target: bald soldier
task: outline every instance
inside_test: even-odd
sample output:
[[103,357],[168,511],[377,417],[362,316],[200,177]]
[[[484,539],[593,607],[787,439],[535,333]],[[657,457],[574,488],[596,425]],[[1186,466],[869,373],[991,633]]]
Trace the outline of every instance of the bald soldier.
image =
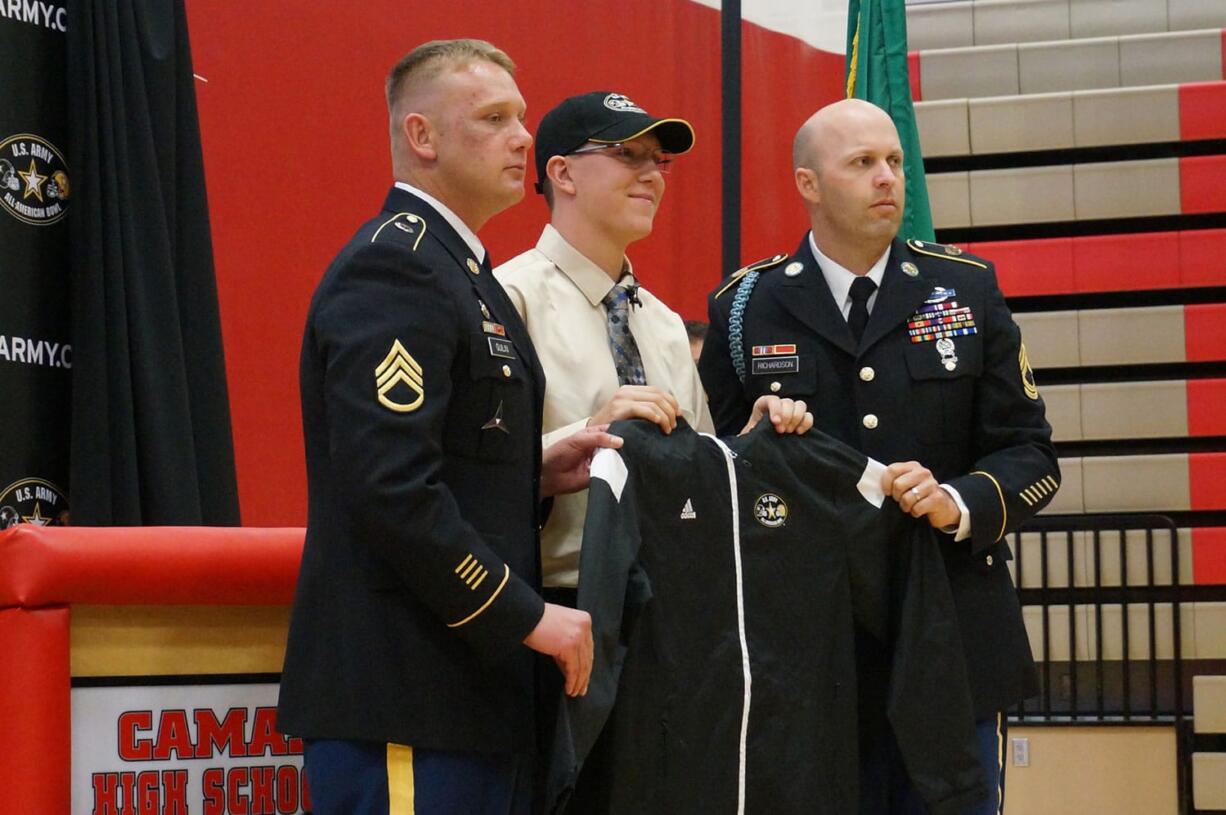
[[395,183],[378,215],[361,227],[328,268],[310,305],[301,356],[301,396],[309,488],[307,532],[281,683],[279,724],[284,732],[306,739],[305,762],[316,815],[526,815],[531,807],[536,718],[536,651],[554,658],[569,695],[585,693],[593,660],[588,614],[542,601],[539,591],[540,498],[587,487],[587,464],[596,445],[617,445],[600,427],[588,428],[543,450],[540,442],[544,377],[527,331],[497,280],[477,233],[490,218],[521,199],[531,137],[522,124],[525,108],[508,55],[482,40],[451,40],[422,44],[393,67],[386,84]]
[[[893,122],[882,109],[861,100],[843,100],[819,110],[799,129],[793,146],[794,179],[811,227],[792,256],[779,255],[740,269],[709,296],[710,325],[699,366],[718,434],[739,430],[758,395],[771,393],[807,402],[818,429],[889,465],[881,484],[902,510],[937,529],[958,614],[974,706],[980,759],[988,779],[982,804],[968,813],[999,813],[1004,805],[1004,709],[1037,692],[1037,676],[1007,562],[1012,556],[1004,537],[1044,507],[1057,489],[1060,476],[1044,410],[1017,327],[1005,303],[991,263],[954,247],[897,236],[905,202],[903,151]],[[856,644],[860,681],[861,813],[927,813],[941,802],[919,800],[901,760],[884,706],[889,647],[858,630]]]

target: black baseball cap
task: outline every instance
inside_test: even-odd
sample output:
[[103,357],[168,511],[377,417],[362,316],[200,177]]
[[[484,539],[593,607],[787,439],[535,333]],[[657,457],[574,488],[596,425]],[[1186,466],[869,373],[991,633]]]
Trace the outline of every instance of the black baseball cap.
[[690,150],[694,142],[694,130],[687,121],[677,118],[654,118],[623,94],[607,91],[594,91],[565,99],[543,117],[536,134],[534,151],[538,180],[535,186],[538,193],[542,191],[542,182],[546,176],[545,165],[553,156],[570,154],[588,142],[613,144],[628,141],[649,132],[656,134],[664,151],[679,155]]

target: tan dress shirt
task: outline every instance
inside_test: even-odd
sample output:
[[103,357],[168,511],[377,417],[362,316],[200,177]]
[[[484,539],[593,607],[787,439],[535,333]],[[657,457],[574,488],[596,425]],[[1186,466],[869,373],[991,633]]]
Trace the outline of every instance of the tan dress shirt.
[[[543,425],[545,446],[583,428],[591,416],[620,388],[607,334],[606,310],[601,301],[615,284],[608,275],[568,243],[550,224],[546,226],[536,246],[493,270],[525,322],[547,377]],[[713,425],[681,318],[644,288],[638,289],[642,305],[630,308],[629,325],[641,353],[647,384],[673,393],[686,421],[699,432],[713,432]],[[587,491],[557,497],[541,540],[544,586],[577,586],[579,553],[587,502]]]

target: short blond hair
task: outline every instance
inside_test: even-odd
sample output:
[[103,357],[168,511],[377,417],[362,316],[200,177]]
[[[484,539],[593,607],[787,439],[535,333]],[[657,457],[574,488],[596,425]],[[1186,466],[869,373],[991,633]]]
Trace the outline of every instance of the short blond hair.
[[408,86],[425,83],[435,78],[447,68],[455,68],[477,61],[487,61],[499,66],[513,76],[516,66],[507,54],[487,41],[476,39],[465,38],[461,39],[429,41],[413,49],[394,65],[386,79],[385,90],[389,111],[393,111],[396,103]]

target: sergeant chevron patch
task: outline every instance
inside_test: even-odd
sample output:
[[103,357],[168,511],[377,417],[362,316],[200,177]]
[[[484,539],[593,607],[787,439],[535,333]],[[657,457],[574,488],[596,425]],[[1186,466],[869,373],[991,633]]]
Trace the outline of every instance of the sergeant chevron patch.
[[[422,368],[397,339],[384,359],[375,370],[376,384],[379,404],[395,412],[405,413],[415,411],[424,403],[424,381]],[[393,391],[402,383],[416,398],[408,402],[393,398]]]
[[1024,343],[1020,345],[1019,354],[1019,363],[1021,378],[1025,395],[1032,400],[1036,400],[1040,397],[1025,347]]

